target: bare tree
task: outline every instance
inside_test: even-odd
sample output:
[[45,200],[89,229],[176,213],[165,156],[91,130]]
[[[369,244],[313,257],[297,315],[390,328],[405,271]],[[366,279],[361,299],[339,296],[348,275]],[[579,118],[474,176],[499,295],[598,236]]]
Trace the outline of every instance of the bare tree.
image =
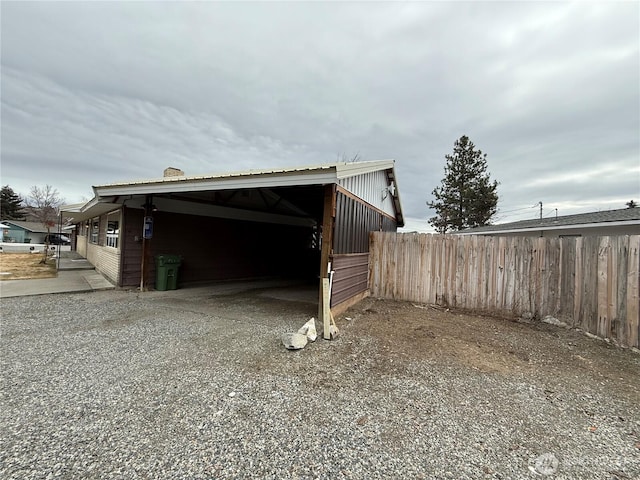
[[355,163],[361,161],[362,159],[359,152],[355,152],[357,153],[351,157],[349,157],[346,153],[342,152],[344,153],[337,155],[337,162],[351,163]]
[[45,239],[45,250],[43,258],[40,263],[46,263],[49,246],[50,234],[51,228],[55,226],[60,210],[60,206],[63,204],[64,200],[56,189],[49,185],[45,185],[44,187],[32,186],[29,194],[25,202],[27,212],[34,218],[47,228],[47,235]]

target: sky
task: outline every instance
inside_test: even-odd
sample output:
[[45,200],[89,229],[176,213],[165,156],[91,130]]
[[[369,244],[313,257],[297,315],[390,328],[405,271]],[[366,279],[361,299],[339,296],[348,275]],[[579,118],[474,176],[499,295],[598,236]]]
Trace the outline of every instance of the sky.
[[408,230],[430,231],[427,219],[435,214],[426,205],[444,176],[445,156],[453,151],[454,142],[464,134],[486,155],[491,179],[500,182],[497,223],[536,218],[542,201],[544,216],[623,208],[628,200],[640,201],[640,2],[320,2],[224,2],[1,2],[1,182],[25,197],[32,185],[53,185],[69,204],[93,198],[92,185],[162,176],[165,166],[180,167],[187,175],[328,163],[356,157],[362,160],[395,159],[398,189]]

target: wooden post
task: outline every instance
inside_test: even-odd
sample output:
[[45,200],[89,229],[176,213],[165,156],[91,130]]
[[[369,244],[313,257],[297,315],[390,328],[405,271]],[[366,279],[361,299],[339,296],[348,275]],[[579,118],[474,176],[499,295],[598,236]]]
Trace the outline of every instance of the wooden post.
[[144,218],[151,215],[152,209],[152,196],[147,194],[145,202],[144,209],[142,240],[141,270],[140,289],[141,292],[145,291],[146,285],[148,282],[148,278],[152,261],[151,249],[150,246],[151,240],[146,238],[144,233],[145,225]]
[[[332,253],[333,231],[335,214],[336,198],[336,188],[335,184],[325,185],[324,198],[322,232],[320,276],[319,302],[318,309],[318,318],[323,320],[323,339],[330,339],[330,323],[324,322],[325,318],[330,319],[329,312],[324,310],[330,310],[330,298],[328,299],[327,306],[324,305],[324,279],[328,282],[329,266],[330,257]],[[328,288],[326,294],[329,295]]]
[[327,340],[331,338],[330,331],[331,323],[330,300],[330,283],[328,278],[322,278],[322,286],[321,290],[322,296],[322,317],[323,327],[323,338]]

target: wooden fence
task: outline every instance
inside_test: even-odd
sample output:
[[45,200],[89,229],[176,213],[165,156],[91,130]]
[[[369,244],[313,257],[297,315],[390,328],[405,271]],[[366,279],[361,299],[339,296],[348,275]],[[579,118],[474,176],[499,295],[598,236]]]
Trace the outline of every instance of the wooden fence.
[[609,338],[623,346],[639,347],[640,236],[549,238],[437,235],[373,232],[371,236],[369,288],[372,296],[384,298],[442,305],[502,315],[521,315],[529,313],[538,318],[551,316],[603,338]]

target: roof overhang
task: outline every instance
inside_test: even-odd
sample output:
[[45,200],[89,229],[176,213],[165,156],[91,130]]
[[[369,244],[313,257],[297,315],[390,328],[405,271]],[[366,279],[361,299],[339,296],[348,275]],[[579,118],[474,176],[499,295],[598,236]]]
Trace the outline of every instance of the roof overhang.
[[65,205],[61,207],[61,211],[63,219],[71,219],[75,222],[80,222],[94,217],[99,216],[122,207],[121,203],[114,203],[112,198],[106,198],[102,199],[95,197],[85,204],[79,204]]
[[[106,213],[122,206],[129,199],[149,195],[186,194],[191,193],[231,190],[275,188],[282,187],[324,185],[336,183],[341,179],[382,170],[386,170],[389,180],[396,184],[396,194],[393,198],[397,221],[400,226],[404,224],[394,168],[395,160],[382,160],[362,162],[345,162],[322,165],[282,169],[254,170],[213,175],[179,176],[116,183],[93,186],[95,197],[85,204],[66,205],[62,208],[63,216],[79,222]],[[231,214],[219,211],[223,215]],[[179,206],[180,211],[185,206]]]
[[453,232],[454,234],[461,235],[488,235],[512,233],[522,233],[559,230],[571,230],[614,227],[627,226],[640,226],[640,220],[626,220],[624,221],[616,221],[578,224],[564,225],[552,225],[533,227],[506,229],[490,229],[474,232]]
[[394,168],[394,163],[395,162],[391,161],[391,165],[386,171],[389,184],[393,183],[395,191],[392,195],[392,200],[394,204],[394,208],[396,213],[396,217],[397,227],[404,227],[405,224],[401,206],[400,195]]

